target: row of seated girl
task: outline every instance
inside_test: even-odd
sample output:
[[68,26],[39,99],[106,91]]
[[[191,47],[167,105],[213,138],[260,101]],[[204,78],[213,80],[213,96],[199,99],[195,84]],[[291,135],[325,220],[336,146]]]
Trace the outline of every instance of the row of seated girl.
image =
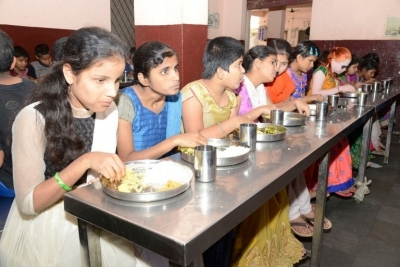
[[[208,43],[204,56],[204,71],[200,80],[188,85],[179,93],[178,55],[171,47],[158,42],[150,42],[139,47],[135,54],[135,85],[123,90],[117,107],[113,101],[117,95],[119,80],[125,66],[126,50],[122,41],[112,33],[96,27],[79,29],[69,37],[64,47],[62,62],[54,66],[41,82],[37,83],[25,106],[18,114],[12,126],[12,149],[15,198],[9,213],[0,243],[0,266],[82,266],[76,217],[64,212],[63,194],[87,183],[95,182],[99,175],[112,179],[122,179],[125,173],[123,161],[160,158],[177,146],[192,146],[206,144],[206,138],[223,138],[244,122],[252,122],[263,113],[269,113],[271,109],[278,108],[310,113],[305,101],[296,100],[281,104],[268,106],[263,103],[241,116],[237,114],[242,102],[228,88],[238,88],[243,80],[245,71],[242,66],[244,50],[240,42],[230,37],[215,38]],[[246,232],[247,227],[238,226],[236,230],[235,253],[231,253],[230,245],[219,242],[204,254],[205,265],[223,266],[231,262],[242,264],[259,261],[257,251],[265,255],[262,266],[291,266],[305,255],[303,246],[291,234],[288,218],[288,203],[286,191],[282,191],[241,224],[258,224],[255,232]],[[150,251],[130,243],[105,231],[99,233],[103,266],[168,266],[168,260]],[[276,70],[276,53],[265,47],[255,56],[246,56],[247,71],[257,73],[257,85],[273,80]],[[12,41],[7,41],[2,51],[9,53],[7,59],[13,60]],[[195,260],[195,266],[203,266],[203,258]],[[180,134],[181,120],[185,134]],[[221,249],[225,253],[213,254]]]
[[[322,100],[320,95],[296,98],[269,104],[264,84],[273,82],[277,73],[282,74],[292,58],[291,69],[302,75],[312,66],[320,50],[312,43],[298,47],[297,55],[279,47],[257,46],[245,53],[242,44],[233,38],[219,37],[208,42],[203,59],[204,69],[200,80],[190,83],[179,92],[178,54],[170,47],[158,42],[145,43],[136,50],[134,64],[134,85],[122,90],[118,100],[118,109],[113,100],[117,95],[119,78],[125,67],[125,48],[121,40],[109,32],[98,28],[82,28],[70,36],[65,44],[63,60],[35,88],[25,108],[18,114],[13,126],[13,142],[14,180],[16,197],[9,214],[0,244],[0,262],[2,266],[73,266],[81,266],[76,218],[64,212],[62,198],[64,193],[86,182],[94,182],[100,173],[107,178],[121,179],[125,172],[123,161],[161,158],[178,146],[194,146],[206,143],[208,138],[224,138],[242,123],[254,122],[262,114],[269,114],[271,109],[296,110],[309,114],[309,108],[305,101]],[[204,253],[204,258],[198,258],[194,264],[209,266],[245,265],[257,264],[261,266],[291,266],[306,255],[303,246],[291,233],[291,229],[301,235],[310,236],[311,227],[303,227],[304,223],[312,224],[313,214],[303,174],[299,175],[289,187],[289,199],[284,188],[222,239]],[[100,238],[102,259],[105,266],[167,266],[169,262],[165,258],[108,233],[100,232]],[[340,53],[329,62],[337,69],[348,61]],[[330,222],[325,218],[324,229],[331,228]],[[298,222],[295,217],[290,223],[289,216],[301,215]],[[236,89],[237,96],[229,89]],[[352,91],[351,86],[342,88]],[[289,200],[296,205],[289,206]]]

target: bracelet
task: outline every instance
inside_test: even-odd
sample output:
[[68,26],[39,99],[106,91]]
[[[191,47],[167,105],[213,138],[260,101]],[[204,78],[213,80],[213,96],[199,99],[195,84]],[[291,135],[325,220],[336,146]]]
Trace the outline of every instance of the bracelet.
[[68,192],[72,190],[72,188],[65,184],[61,179],[58,172],[54,175],[56,181],[61,187],[62,188],[66,191]]
[[227,137],[226,133],[222,126],[221,127],[220,123],[217,123],[217,124],[224,135],[225,139]]

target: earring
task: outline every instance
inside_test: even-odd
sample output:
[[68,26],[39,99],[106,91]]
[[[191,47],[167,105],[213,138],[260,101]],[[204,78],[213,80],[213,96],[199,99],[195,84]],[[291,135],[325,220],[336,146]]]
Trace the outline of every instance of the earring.
[[73,84],[69,84],[68,87],[68,93],[72,92],[71,91],[71,85]]

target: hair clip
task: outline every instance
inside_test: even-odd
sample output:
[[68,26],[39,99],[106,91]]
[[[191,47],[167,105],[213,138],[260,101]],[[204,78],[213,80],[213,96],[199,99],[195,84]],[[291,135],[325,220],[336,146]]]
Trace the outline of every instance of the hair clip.
[[315,54],[313,52],[313,47],[310,47],[310,52],[309,50],[310,55],[311,55]]

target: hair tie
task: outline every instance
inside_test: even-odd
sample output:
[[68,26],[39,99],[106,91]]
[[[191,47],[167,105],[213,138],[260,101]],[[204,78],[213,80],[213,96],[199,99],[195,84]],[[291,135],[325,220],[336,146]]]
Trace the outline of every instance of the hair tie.
[[318,52],[317,48],[311,46],[310,49],[309,54],[312,55],[316,55],[314,56],[318,57]]

